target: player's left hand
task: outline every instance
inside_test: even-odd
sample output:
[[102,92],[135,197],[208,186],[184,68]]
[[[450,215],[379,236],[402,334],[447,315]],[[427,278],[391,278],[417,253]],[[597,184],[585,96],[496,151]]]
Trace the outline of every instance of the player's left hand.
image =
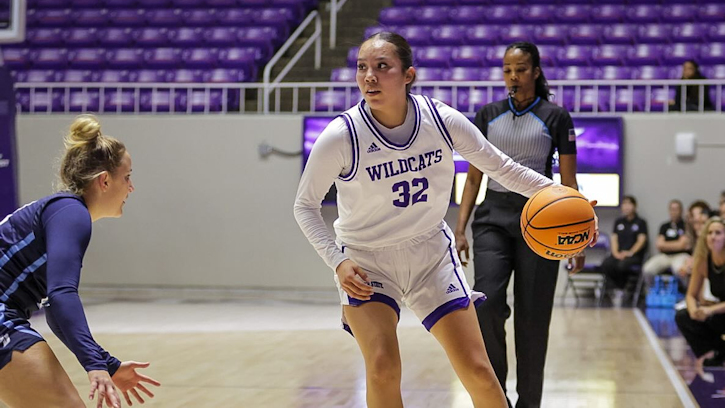
[[97,396],[96,408],[102,408],[105,402],[108,407],[119,408],[121,407],[121,403],[111,378],[108,372],[104,370],[91,370],[88,373],[90,384],[89,400],[93,400]]
[[153,398],[154,394],[141,383],[144,382],[160,387],[161,383],[152,378],[136,372],[136,369],[149,367],[150,363],[146,362],[142,363],[133,361],[127,361],[122,363],[118,370],[114,374],[112,378],[114,384],[123,394],[125,399],[129,406],[133,405],[132,400],[129,395],[130,392],[141,405],[145,402],[143,397],[136,391],[139,390],[146,394],[149,398]]

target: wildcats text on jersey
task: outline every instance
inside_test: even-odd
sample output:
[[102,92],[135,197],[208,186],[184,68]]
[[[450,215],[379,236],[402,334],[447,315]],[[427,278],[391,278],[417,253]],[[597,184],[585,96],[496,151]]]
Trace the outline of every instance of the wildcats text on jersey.
[[366,167],[367,172],[372,182],[373,181],[384,179],[409,172],[417,172],[442,161],[442,149],[434,150],[416,156],[412,156],[404,159],[399,159],[396,161],[389,161]]

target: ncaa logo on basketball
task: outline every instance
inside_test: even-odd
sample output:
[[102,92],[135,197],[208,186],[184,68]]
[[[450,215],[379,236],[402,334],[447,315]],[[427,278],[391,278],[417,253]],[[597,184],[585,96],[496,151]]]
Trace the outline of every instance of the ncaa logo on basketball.
[[569,235],[557,235],[557,245],[570,245],[577,244],[585,242],[588,242],[590,235],[589,231],[585,231],[577,234]]

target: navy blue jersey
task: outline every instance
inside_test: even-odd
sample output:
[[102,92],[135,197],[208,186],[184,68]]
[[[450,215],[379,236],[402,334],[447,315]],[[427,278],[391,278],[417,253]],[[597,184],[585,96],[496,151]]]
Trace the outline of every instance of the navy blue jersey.
[[90,240],[92,220],[83,200],[78,196],[67,193],[58,193],[27,204],[0,222],[0,302],[5,312],[0,314],[1,331],[19,330],[26,326],[32,312],[38,310],[42,303],[46,308],[46,316],[49,326],[59,338],[75,355],[86,370],[106,370],[113,374],[121,363],[96,344],[90,333],[78,294],[82,260]]

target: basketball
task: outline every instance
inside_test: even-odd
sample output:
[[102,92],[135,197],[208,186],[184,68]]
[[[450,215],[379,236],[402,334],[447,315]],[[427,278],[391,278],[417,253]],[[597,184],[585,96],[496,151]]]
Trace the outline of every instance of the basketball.
[[555,185],[543,189],[536,193],[528,200],[523,209],[520,221],[522,234],[529,247],[540,256],[547,259],[558,260],[571,258],[586,247],[594,236],[595,228],[595,216],[593,208],[587,199],[575,189],[561,185]]

